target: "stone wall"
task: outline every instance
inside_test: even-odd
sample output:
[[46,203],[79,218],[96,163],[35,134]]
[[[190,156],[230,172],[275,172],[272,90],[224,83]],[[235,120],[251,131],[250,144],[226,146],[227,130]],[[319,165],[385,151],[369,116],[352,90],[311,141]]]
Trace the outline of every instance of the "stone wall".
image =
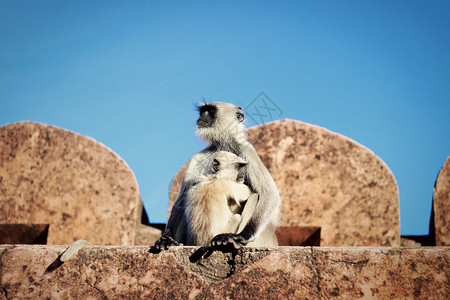
[[141,217],[139,210],[141,203],[137,182],[132,172],[122,159],[105,146],[87,137],[55,127],[37,123],[25,122],[0,127],[0,239],[9,238],[2,243],[32,243],[34,238],[44,234],[44,244],[70,244],[79,239],[85,239],[94,244],[119,245],[134,245],[136,223],[140,223]]
[[306,247],[281,247],[270,249],[247,248],[232,253],[210,252],[206,248],[190,247],[173,247],[161,253],[150,253],[148,247],[87,247],[80,250],[77,255],[55,269],[48,269],[66,247],[60,246],[14,246],[2,245],[0,249],[0,299],[210,299],[360,299],[446,299],[450,293],[450,247],[397,248],[383,247],[379,248],[357,247],[346,248]]
[[[161,253],[153,253],[149,247],[91,246],[83,248],[74,257],[63,263],[58,258],[67,246],[0,245],[0,299],[99,299],[116,298],[197,299],[286,298],[290,299],[351,298],[383,298],[446,299],[450,293],[450,247],[395,248],[387,247],[308,247],[244,248],[238,251],[225,253],[197,247],[173,247]],[[0,127],[0,243],[27,243],[70,244],[81,237],[95,244],[120,245],[153,244],[161,231],[141,224],[142,205],[134,175],[123,160],[106,147],[91,139],[59,128],[36,123],[25,122]],[[281,224],[284,231],[279,237],[293,244],[300,244],[307,240],[316,245],[399,245],[398,192],[394,177],[385,164],[368,149],[347,138],[322,128],[292,120],[284,120],[249,129],[248,136],[277,183],[283,202]],[[448,158],[437,179],[434,194],[436,238],[440,245],[448,245],[449,163]],[[176,176],[171,189],[171,202],[176,199],[184,172],[183,168]]]
[[448,157],[439,173],[438,177],[435,184],[433,196],[434,221],[435,230],[436,246],[450,246],[450,157]]
[[[141,224],[142,206],[135,177],[124,161],[108,148],[87,137],[55,127],[37,123],[23,122],[0,127],[0,243],[14,243],[69,244],[78,239],[86,239],[97,245],[152,245],[160,235],[162,230]],[[280,228],[278,234],[281,245],[363,246],[399,245],[399,223],[398,192],[394,177],[387,166],[370,150],[343,136],[313,125],[291,120],[282,120],[248,129],[247,135],[277,183],[283,202]],[[450,245],[449,212],[450,160],[448,157],[436,181],[433,198],[437,245]],[[170,206],[176,200],[187,163],[175,176],[171,187]]]

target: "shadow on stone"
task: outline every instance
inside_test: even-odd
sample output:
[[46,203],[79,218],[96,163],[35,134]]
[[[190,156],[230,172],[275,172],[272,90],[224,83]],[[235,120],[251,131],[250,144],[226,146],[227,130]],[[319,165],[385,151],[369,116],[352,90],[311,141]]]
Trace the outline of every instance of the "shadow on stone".
[[43,245],[47,244],[47,238],[48,234],[49,224],[0,224],[0,244],[43,244]]
[[320,246],[320,239],[321,227],[307,226],[294,226],[290,227],[286,226],[282,226],[277,229],[277,235],[279,246]]
[[192,263],[196,263],[197,262],[201,259],[203,258],[207,258],[213,253],[215,249],[209,246],[205,246],[201,247],[197,250],[189,257],[189,261]]
[[57,259],[48,266],[45,271],[44,274],[50,273],[52,272],[61,266],[64,262],[60,260],[62,254],[58,256]]
[[150,246],[149,253],[153,254],[157,254],[161,252],[162,251],[158,249],[154,246]]

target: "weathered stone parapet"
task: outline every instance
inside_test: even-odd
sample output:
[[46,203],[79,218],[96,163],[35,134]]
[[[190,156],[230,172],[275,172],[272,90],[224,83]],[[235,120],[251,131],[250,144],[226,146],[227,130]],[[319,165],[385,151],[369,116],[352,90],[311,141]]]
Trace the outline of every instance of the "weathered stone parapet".
[[446,160],[437,178],[434,189],[433,198],[434,222],[435,230],[436,246],[450,246],[450,155]]
[[450,247],[395,248],[387,247],[349,247],[337,248],[315,247],[281,247],[269,249],[257,248],[247,248],[233,253],[211,252],[208,248],[190,247],[175,247],[160,253],[150,253],[149,247],[103,246],[92,246],[81,249],[76,256],[50,272],[45,271],[67,247],[55,246],[1,245],[0,250],[0,299],[110,299],[125,298],[142,299],[146,298],[167,299],[262,299],[319,299],[340,298],[344,299],[369,298],[391,299],[395,298],[444,299],[450,294]]
[[79,239],[85,239],[97,245],[134,245],[136,237],[136,223],[141,230],[141,202],[138,185],[135,177],[128,165],[114,152],[95,140],[57,127],[31,122],[21,122],[0,127],[0,243],[70,244]]

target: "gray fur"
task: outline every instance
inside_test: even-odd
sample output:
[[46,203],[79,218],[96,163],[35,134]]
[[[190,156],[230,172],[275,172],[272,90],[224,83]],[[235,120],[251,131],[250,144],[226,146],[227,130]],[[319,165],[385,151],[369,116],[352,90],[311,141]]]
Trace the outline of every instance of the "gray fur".
[[215,102],[204,106],[213,107],[218,111],[212,117],[210,113],[200,106],[201,115],[198,122],[197,135],[210,144],[197,154],[193,156],[186,171],[178,198],[174,205],[163,236],[155,243],[155,247],[161,250],[173,245],[188,242],[187,222],[185,212],[187,195],[190,189],[197,183],[200,176],[205,174],[217,151],[230,151],[249,163],[245,167],[244,182],[255,195],[250,198],[242,213],[242,219],[237,234],[233,233],[218,234],[210,243],[216,247],[231,245],[236,249],[246,245],[253,246],[277,246],[275,231],[278,224],[281,201],[277,188],[274,181],[253,147],[246,139],[244,126],[242,122],[242,108],[227,103]]

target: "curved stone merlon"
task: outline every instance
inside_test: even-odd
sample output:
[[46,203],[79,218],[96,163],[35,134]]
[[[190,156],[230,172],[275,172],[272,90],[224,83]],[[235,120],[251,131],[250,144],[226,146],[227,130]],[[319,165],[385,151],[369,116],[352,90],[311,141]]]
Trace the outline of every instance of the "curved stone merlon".
[[450,247],[415,248],[359,247],[330,248],[326,247],[281,247],[269,249],[249,248],[233,253],[209,252],[197,247],[175,247],[160,253],[150,253],[149,247],[101,246],[84,247],[75,256],[52,271],[45,271],[68,246],[15,246],[1,245],[0,250],[0,299],[37,299],[54,298],[69,299],[143,298],[162,299],[259,299],[263,298],[272,299],[326,299],[337,297],[344,299],[353,299],[363,297],[385,299],[401,298],[430,299],[445,299],[450,293]]
[[[26,225],[41,224],[47,225],[48,235],[41,244],[70,244],[79,239],[85,239],[96,245],[135,245],[135,225],[140,222],[141,216],[139,210],[141,203],[138,185],[134,175],[126,163],[115,153],[100,143],[90,138],[57,127],[31,122],[21,122],[0,127],[0,224],[16,225],[21,228],[7,229],[16,233]],[[33,243],[22,239],[26,235],[23,229],[19,241],[12,240],[8,243]]]
[[433,199],[434,221],[435,230],[436,246],[450,246],[450,155],[446,160],[438,175],[435,185],[433,195]]

